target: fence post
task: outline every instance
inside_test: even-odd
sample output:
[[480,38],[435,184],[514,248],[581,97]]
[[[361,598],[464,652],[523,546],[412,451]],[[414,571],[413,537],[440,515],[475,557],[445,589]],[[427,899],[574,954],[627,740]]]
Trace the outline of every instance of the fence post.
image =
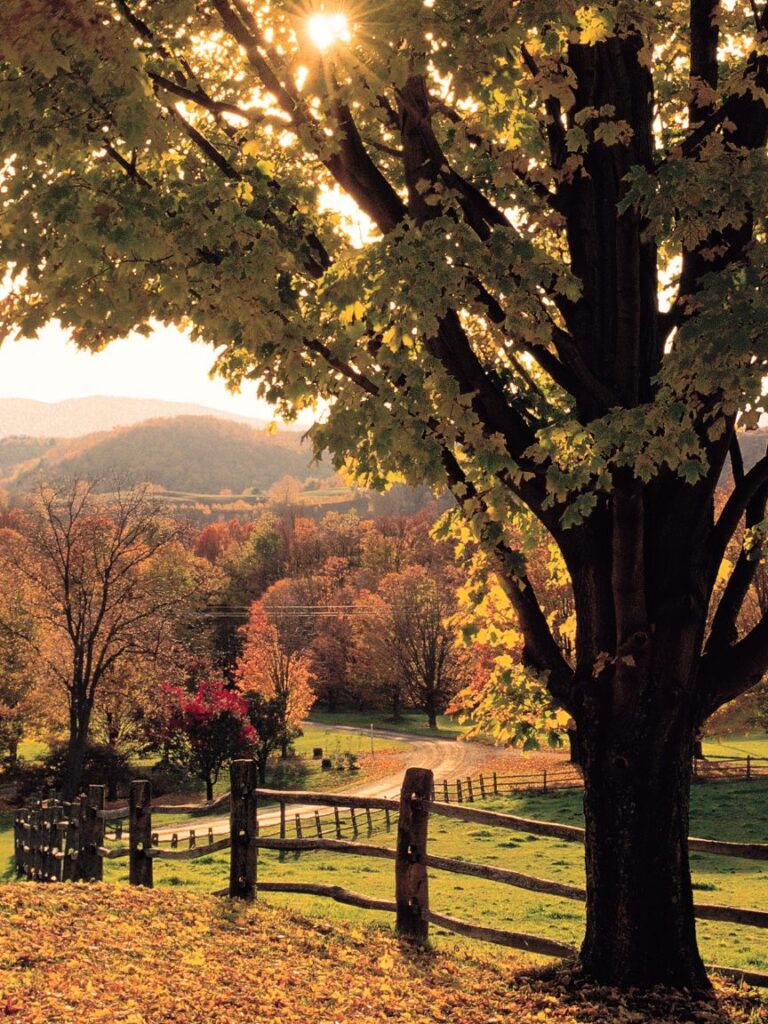
[[747,754],[746,763],[746,778],[748,781],[751,780],[751,756]]
[[443,792],[444,802],[447,803],[449,802],[449,788],[447,779],[443,779]]
[[494,770],[493,775],[493,789],[494,795],[498,795],[499,790],[498,789],[498,781],[497,774]]
[[103,881],[103,860],[98,851],[104,844],[105,822],[98,812],[104,811],[105,799],[105,785],[89,785],[85,810],[83,832],[80,851],[81,864],[79,878],[84,881]]
[[391,827],[390,812],[389,808],[385,808],[385,815],[386,829],[389,833]]
[[370,807],[366,807],[366,811],[367,825],[369,836],[373,831],[373,827],[372,816]]
[[62,880],[63,859],[61,855],[64,845],[64,832],[60,825],[64,817],[63,805],[58,800],[51,810],[50,842],[49,880],[58,882]]
[[350,815],[352,824],[353,834],[354,837],[357,837],[358,833],[358,828],[356,816],[355,809],[354,807],[350,807]]
[[286,804],[281,800],[279,805],[280,809],[280,828],[279,839],[286,839]]
[[84,881],[83,867],[87,797],[81,793],[76,798],[72,807],[72,812],[70,834],[68,844],[68,857],[70,876],[71,881]]
[[319,812],[316,809],[314,812],[314,816],[317,834],[319,838],[323,838],[322,826]]
[[153,860],[148,854],[152,841],[151,786],[149,780],[135,780],[130,783],[129,794],[129,883],[136,886],[153,887]]
[[471,777],[467,777],[467,788],[468,802],[474,802],[473,790],[473,786],[472,782]]
[[479,782],[481,799],[485,799],[486,795],[485,783],[484,778],[481,773],[479,776]]
[[299,838],[303,838],[303,835],[301,819],[299,812],[295,815],[296,837]]
[[[256,892],[257,852],[255,829],[257,806],[256,790],[257,786],[257,772],[255,760],[233,760],[230,770],[230,788],[231,792],[230,807],[230,868],[229,897],[253,901]],[[281,838],[284,838],[284,804],[281,804]]]
[[339,809],[336,804],[334,807],[334,813],[336,833],[337,838],[342,838],[341,826]]
[[428,822],[428,804],[433,782],[433,772],[427,769],[409,768],[406,772],[401,790],[395,871],[397,915],[397,931],[400,936],[424,943],[428,935],[428,881],[426,865],[426,857]]
[[457,790],[457,799],[459,803],[463,803],[462,794],[462,785],[461,780],[457,780],[456,784]]
[[547,793],[547,773],[546,768],[543,772],[543,793]]

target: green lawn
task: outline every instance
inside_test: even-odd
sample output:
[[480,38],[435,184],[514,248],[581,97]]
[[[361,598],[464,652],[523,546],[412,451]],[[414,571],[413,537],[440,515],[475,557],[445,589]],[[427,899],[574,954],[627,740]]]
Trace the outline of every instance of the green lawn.
[[442,715],[438,716],[438,728],[436,732],[429,729],[426,716],[422,713],[410,712],[404,714],[395,720],[385,712],[378,711],[356,712],[339,712],[333,713],[313,710],[310,714],[310,723],[330,725],[352,725],[368,729],[371,724],[378,730],[399,732],[420,736],[426,736],[444,739],[454,739],[464,734],[469,726],[459,724],[455,718]]
[[706,738],[703,743],[703,751],[707,757],[724,759],[735,758],[744,758],[748,755],[768,759],[768,733],[745,736],[727,736]]
[[[481,924],[544,935],[577,945],[583,928],[584,916],[581,904],[453,874],[430,872],[430,902],[434,908]],[[430,823],[430,850],[435,853],[503,867],[559,881],[584,884],[583,851],[579,844],[456,822],[434,816]],[[714,783],[693,787],[691,833],[701,837],[768,842],[768,782],[728,784]],[[263,880],[320,881],[385,898],[393,896],[394,870],[391,862],[331,853],[285,854],[261,851],[258,874]],[[768,872],[762,863],[693,853],[691,857],[696,898],[700,901],[768,910]],[[768,971],[768,950],[760,931],[736,925],[699,922],[700,941],[706,962]],[[155,862],[156,885],[190,886],[210,893],[227,884],[228,856],[226,852],[190,862]],[[580,793],[574,791],[487,801],[484,807],[577,825],[582,820]],[[351,921],[375,920],[391,925],[389,915],[359,910],[319,898],[272,894],[266,899],[310,914]],[[127,881],[127,861],[109,862],[106,878],[123,883]],[[465,941],[433,929],[435,943],[461,944]],[[376,844],[395,845],[395,831],[375,835]],[[359,841],[367,841],[362,829]]]

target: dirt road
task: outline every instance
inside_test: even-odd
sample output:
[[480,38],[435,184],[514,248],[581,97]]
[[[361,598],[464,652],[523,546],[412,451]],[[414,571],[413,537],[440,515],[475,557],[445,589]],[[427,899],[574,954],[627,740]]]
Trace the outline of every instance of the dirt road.
[[[335,726],[333,731],[341,731],[384,739],[396,738],[407,743],[407,748],[399,748],[402,766],[397,772],[371,782],[350,786],[341,792],[357,796],[398,797],[405,769],[412,766],[432,769],[436,780],[453,779],[475,773],[479,766],[492,755],[492,749],[484,744],[427,737],[389,731],[364,729],[353,726]],[[164,824],[158,831],[159,840],[168,840],[175,831],[182,838],[189,828],[193,827],[198,835],[212,828],[215,836],[229,833],[229,814],[195,818],[193,822]],[[260,829],[279,823],[279,809],[263,810],[258,816]],[[315,809],[328,811],[310,804],[291,805],[291,814],[312,814]]]

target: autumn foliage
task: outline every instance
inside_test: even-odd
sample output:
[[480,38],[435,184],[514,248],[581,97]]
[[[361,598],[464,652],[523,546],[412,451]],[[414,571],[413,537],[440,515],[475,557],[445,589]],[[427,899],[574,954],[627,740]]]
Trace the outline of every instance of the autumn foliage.
[[220,681],[204,681],[199,683],[196,693],[191,694],[181,687],[165,687],[171,710],[167,724],[167,739],[170,758],[183,766],[205,782],[207,800],[212,799],[214,786],[224,765],[236,757],[249,755],[257,738],[248,717],[248,706],[245,698],[225,687]]
[[545,977],[520,973],[520,964],[506,953],[455,957],[454,951],[418,951],[402,946],[382,929],[341,926],[295,914],[261,901],[251,907],[234,906],[209,896],[175,890],[143,890],[92,883],[62,886],[4,886],[0,888],[0,1019],[24,1024],[176,1024],[380,1024],[385,1020],[408,1024],[542,1024],[638,1024],[747,1021],[766,1024],[768,1012],[755,994],[719,986],[717,1003],[707,999],[692,1004],[666,990],[642,998],[579,983],[569,992],[565,970]]

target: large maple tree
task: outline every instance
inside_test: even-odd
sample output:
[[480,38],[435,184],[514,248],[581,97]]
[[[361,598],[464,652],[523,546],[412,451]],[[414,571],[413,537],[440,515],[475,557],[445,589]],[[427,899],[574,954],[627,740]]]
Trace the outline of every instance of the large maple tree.
[[[396,478],[450,487],[469,526],[494,562],[523,634],[526,668],[578,722],[584,757],[588,902],[582,963],[592,976],[615,983],[707,984],[696,944],[686,840],[692,738],[711,711],[755,683],[768,665],[768,618],[740,636],[735,621],[760,552],[768,459],[742,472],[735,425],[754,425],[762,409],[766,353],[765,145],[768,128],[768,10],[762,0],[619,0],[580,4],[571,0],[340,0],[337,7],[273,0],[4,0],[0,14],[0,152],[3,158],[0,257],[15,283],[2,305],[1,326],[29,336],[54,317],[92,349],[156,321],[183,324],[192,335],[220,345],[217,367],[231,380],[259,378],[264,396],[290,415],[322,398],[327,413],[313,438],[373,484]],[[566,658],[542,611],[513,536],[532,515],[560,548],[573,589],[577,621],[574,654]],[[708,631],[708,608],[725,547],[746,516],[746,540]],[[718,517],[712,496],[731,450],[736,485]]]

